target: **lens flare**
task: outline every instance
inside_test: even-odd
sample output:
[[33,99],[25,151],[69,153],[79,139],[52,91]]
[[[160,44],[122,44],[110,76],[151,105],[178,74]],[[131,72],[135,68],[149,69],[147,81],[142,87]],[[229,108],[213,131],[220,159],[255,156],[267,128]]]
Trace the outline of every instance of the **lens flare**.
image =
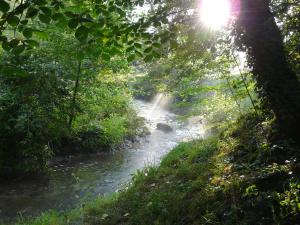
[[229,0],[201,0],[199,5],[200,15],[201,22],[202,22],[207,26],[213,29],[219,29],[222,27],[227,25],[230,19],[231,15],[231,5]]

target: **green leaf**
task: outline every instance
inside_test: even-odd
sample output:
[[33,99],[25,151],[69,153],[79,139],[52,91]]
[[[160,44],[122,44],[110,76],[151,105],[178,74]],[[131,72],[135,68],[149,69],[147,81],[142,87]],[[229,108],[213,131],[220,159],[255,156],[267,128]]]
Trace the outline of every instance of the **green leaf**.
[[5,66],[3,69],[3,73],[9,76],[14,76],[19,78],[22,77],[26,77],[28,75],[26,71],[23,69],[17,67],[11,66]]
[[24,21],[23,19],[20,23],[23,25],[27,25],[28,24],[28,20],[26,18]]
[[128,42],[128,45],[131,45],[135,42],[132,40]]
[[16,16],[9,16],[7,20],[8,24],[14,27],[18,25],[19,21],[19,18]]
[[6,51],[10,51],[11,49],[10,44],[6,41],[4,42],[2,42],[2,48]]
[[64,19],[64,15],[61,13],[55,13],[52,15],[52,19],[55,21],[61,20]]
[[72,19],[70,20],[69,20],[68,24],[69,28],[73,29],[77,28],[77,27],[79,23],[78,19]]
[[128,53],[134,50],[135,49],[134,46],[131,46],[127,48],[126,51]]
[[122,8],[117,8],[117,10],[118,14],[122,17],[126,17],[126,12],[121,9]]
[[103,52],[102,55],[103,60],[108,61],[110,61],[110,57],[111,58],[109,53]]
[[52,12],[50,8],[46,7],[40,7],[40,9],[45,15],[50,16],[51,16]]
[[10,45],[11,48],[15,48],[17,45],[18,47],[18,45],[20,41],[21,40],[16,39],[12,39],[9,44],[10,44]]
[[142,32],[141,37],[145,39],[150,39],[151,37],[152,36],[148,33],[143,33]]
[[178,43],[174,40],[170,40],[170,46],[172,49],[176,49],[178,47]]
[[19,32],[23,32],[23,31],[25,28],[25,26],[21,24],[22,25],[19,25],[17,29],[18,29]]
[[10,8],[10,6],[6,1],[2,0],[0,0],[0,11],[2,11],[4,13],[8,12]]
[[169,23],[168,19],[165,17],[161,19],[162,22],[166,24]]
[[34,2],[35,4],[40,6],[48,4],[47,3],[47,1],[45,0],[35,0]]
[[121,55],[122,53],[119,49],[114,46],[114,47],[111,48],[110,53],[113,55]]
[[110,15],[110,11],[106,10],[103,10],[102,12],[105,17],[109,17]]
[[75,33],[75,37],[81,42],[85,42],[87,40],[89,32],[88,28],[84,26],[80,26],[76,31]]
[[158,21],[154,21],[153,24],[155,27],[161,27],[161,23]]
[[144,59],[145,62],[149,62],[152,61],[153,57],[152,55],[147,55]]
[[33,34],[33,30],[30,28],[25,28],[23,31],[23,33],[24,37],[29,38],[27,39],[31,38]]
[[134,45],[135,47],[140,49],[141,47],[142,49],[142,44],[138,43],[135,43]]
[[68,17],[73,18],[77,17],[77,15],[75,13],[68,11],[64,13],[66,14],[65,15]]
[[49,37],[48,33],[40,30],[35,30],[33,31],[34,33],[39,39],[43,40],[47,40]]
[[149,47],[145,49],[144,52],[145,53],[150,53],[152,51],[152,47]]
[[29,7],[26,14],[26,18],[31,18],[35,17],[38,13],[38,9],[37,9],[33,7]]
[[98,23],[98,27],[101,28],[105,25],[105,20],[103,19],[99,19]]
[[79,51],[76,56],[79,61],[82,61],[84,59],[85,55],[83,51]]
[[160,54],[154,51],[153,50],[152,55],[154,58],[160,58],[162,56]]
[[22,53],[25,49],[25,46],[24,45],[20,45],[18,46],[14,48],[13,48],[12,52],[16,55],[18,55]]
[[127,61],[130,62],[131,62],[135,59],[135,55],[133,54],[131,54],[131,55],[127,57]]
[[135,51],[136,55],[140,56],[138,57],[143,57],[143,55],[140,51],[136,50]]
[[40,13],[39,16],[38,15],[40,21],[46,24],[49,24],[51,20],[51,17],[43,13]]
[[31,48],[38,47],[39,45],[39,43],[37,41],[33,40],[25,40],[25,43],[29,45]]
[[153,43],[152,46],[156,48],[161,48],[163,46],[161,44],[157,43]]
[[166,37],[161,38],[161,43],[163,43],[163,44],[168,42],[169,41],[169,37],[165,36]]

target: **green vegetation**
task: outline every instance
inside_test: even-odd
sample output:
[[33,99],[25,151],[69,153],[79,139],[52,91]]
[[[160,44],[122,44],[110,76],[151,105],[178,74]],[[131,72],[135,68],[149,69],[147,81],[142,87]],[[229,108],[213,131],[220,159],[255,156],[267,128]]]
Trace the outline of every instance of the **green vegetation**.
[[[1,92],[0,101],[1,107],[0,118],[1,122],[0,129],[1,136],[0,163],[1,173],[7,171],[28,172],[43,171],[47,165],[47,161],[55,154],[66,154],[80,152],[106,151],[126,139],[136,135],[138,127],[143,126],[142,120],[138,119],[130,104],[131,96],[125,82],[121,78],[121,73],[128,70],[127,63],[116,59],[117,68],[111,68],[104,65],[104,69],[100,70],[98,58],[81,60],[80,75],[76,59],[66,58],[67,54],[76,55],[71,44],[72,39],[57,34],[41,47],[35,50],[31,50],[19,56],[8,54],[3,54],[2,59],[0,81]],[[112,74],[112,69],[118,71],[120,75]]]
[[160,166],[147,168],[134,175],[132,183],[115,195],[98,199],[70,212],[59,213],[55,211],[46,212],[36,219],[21,218],[17,224],[23,225],[108,224],[282,224],[297,224],[300,219],[299,145],[300,141],[300,41],[299,34],[300,6],[298,0],[248,0],[232,1],[224,26],[216,29],[202,21],[205,14],[215,14],[216,18],[211,18],[210,24],[227,9],[214,6],[211,12],[204,12],[206,1],[166,0],[12,0],[0,0],[0,178],[19,178],[23,175],[46,174],[49,164],[54,157],[78,153],[107,152],[143,133],[144,120],[138,117],[132,105],[133,97],[150,100],[158,93],[164,92],[172,97],[172,112],[177,113],[182,120],[194,118],[196,122],[202,121],[212,133],[221,133],[211,138],[180,144],[164,158]]
[[299,149],[287,142],[275,144],[268,143],[264,137],[270,132],[271,121],[267,121],[252,115],[247,115],[231,126],[222,134],[220,139],[215,137],[203,140],[180,144],[165,157],[159,167],[151,167],[139,172],[134,176],[132,184],[112,198],[106,199],[99,199],[85,209],[85,224],[202,224],[296,224],[299,219],[299,197],[300,192],[299,173],[299,165],[296,159],[299,154]]
[[53,212],[47,213],[37,219],[16,223],[20,225],[27,225],[31,224],[42,225],[54,224],[58,225],[83,223],[90,225],[101,224],[105,225],[122,224],[254,224],[298,224],[300,210],[299,206],[300,188],[299,165],[298,160],[300,148],[285,140],[278,140],[272,143],[265,139],[272,133],[272,121],[252,114],[248,114],[231,125],[219,137],[212,137],[205,140],[197,140],[186,143],[182,143],[172,150],[162,161],[160,166],[146,168],[136,173],[128,186],[116,194],[106,197],[101,197],[85,205],[83,209],[74,212],[61,214]]
[[58,225],[75,224],[79,224],[83,222],[82,219],[82,213],[80,209],[76,209],[66,213],[59,213],[54,211],[50,211],[42,214],[42,215],[35,219],[21,218],[19,220],[16,224],[21,225],[48,225],[52,224]]
[[[1,21],[1,39],[2,43],[0,73],[0,175],[5,175],[44,172],[47,168],[48,162],[53,156],[83,152],[107,151],[121,143],[127,138],[131,138],[138,134],[137,128],[143,126],[143,121],[138,118],[131,105],[131,95],[123,76],[130,71],[126,57],[112,53],[115,57],[109,62],[101,55],[104,45],[86,44],[87,38],[78,31],[73,37],[72,32],[72,18],[69,22],[62,13],[50,11],[67,11],[72,14],[71,18],[89,6],[71,8],[72,2],[66,3],[65,8],[58,2],[51,4],[46,1],[17,1],[7,9],[5,1],[0,1],[1,10],[3,14]],[[17,24],[11,22],[10,17],[19,20]],[[8,28],[14,29],[13,34]],[[54,23],[49,23],[52,17]]]

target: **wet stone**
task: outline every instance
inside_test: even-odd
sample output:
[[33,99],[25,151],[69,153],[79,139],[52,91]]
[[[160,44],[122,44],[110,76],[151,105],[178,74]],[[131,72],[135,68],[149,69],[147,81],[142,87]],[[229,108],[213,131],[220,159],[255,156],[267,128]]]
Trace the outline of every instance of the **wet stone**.
[[162,123],[158,123],[156,126],[157,129],[162,131],[165,132],[172,132],[173,130],[173,128],[167,124]]

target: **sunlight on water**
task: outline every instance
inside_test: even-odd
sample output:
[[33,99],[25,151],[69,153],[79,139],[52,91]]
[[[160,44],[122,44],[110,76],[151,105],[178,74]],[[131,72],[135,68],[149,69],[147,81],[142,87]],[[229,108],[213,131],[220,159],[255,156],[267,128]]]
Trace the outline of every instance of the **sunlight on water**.
[[149,111],[148,115],[146,117],[156,116],[154,114],[160,113],[162,109],[166,109],[165,110],[169,109],[171,103],[173,99],[171,96],[162,94],[163,93],[158,93],[152,100],[151,102],[152,106]]

